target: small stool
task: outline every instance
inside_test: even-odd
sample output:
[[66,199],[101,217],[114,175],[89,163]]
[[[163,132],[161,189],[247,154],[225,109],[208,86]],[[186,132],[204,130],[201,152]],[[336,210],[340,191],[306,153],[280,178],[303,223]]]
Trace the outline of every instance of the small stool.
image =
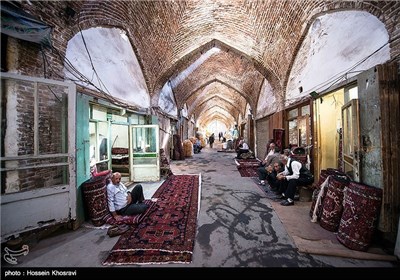
[[310,184],[310,186],[302,186],[299,191],[299,201],[306,202],[310,202],[312,199],[312,195],[313,191]]

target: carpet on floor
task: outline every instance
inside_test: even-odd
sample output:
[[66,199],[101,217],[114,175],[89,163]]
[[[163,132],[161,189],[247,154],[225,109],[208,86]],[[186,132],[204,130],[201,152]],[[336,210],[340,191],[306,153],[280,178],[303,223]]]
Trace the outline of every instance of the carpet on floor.
[[103,265],[153,264],[172,263],[190,263],[192,259],[197,223],[198,204],[199,180],[199,175],[172,175],[157,189],[152,198],[157,198],[156,204],[140,224],[134,226],[128,231],[120,237],[103,263]]
[[310,207],[312,202],[303,202],[297,201],[294,206],[289,206],[289,207],[280,205],[279,202],[271,202],[272,206],[285,227],[288,233],[292,238],[299,252],[313,254],[340,257],[359,259],[369,260],[392,261],[396,261],[396,256],[387,254],[379,245],[371,244],[370,248],[365,252],[353,250],[346,247],[339,242],[336,237],[336,233],[326,230],[319,225],[319,223],[312,223],[309,214]]
[[260,162],[258,159],[235,159],[235,162],[237,166],[237,168],[239,172],[242,177],[258,177],[258,172],[257,170],[259,166]]
[[371,246],[367,252],[358,251],[347,248],[338,241],[336,237],[336,233],[326,230],[317,223],[312,223],[309,213],[312,202],[295,201],[295,205],[289,207],[280,205],[281,199],[276,198],[277,195],[271,190],[268,184],[264,186],[260,185],[260,180],[257,178],[251,178],[254,183],[264,192],[265,196],[271,200],[271,205],[277,214],[282,223],[293,240],[299,252],[320,255],[321,255],[369,260],[390,261],[396,261],[396,256],[388,254],[376,244],[371,244]]
[[221,150],[217,150],[217,152],[232,153],[238,153],[236,151],[232,149],[232,150],[223,149]]
[[271,205],[289,234],[292,238],[299,252],[320,255],[340,257],[369,260],[395,261],[397,257],[385,253],[384,250],[375,244],[372,244],[367,252],[356,251],[345,247],[336,239],[336,233],[326,230],[317,223],[311,222],[310,212],[311,202],[295,201],[295,205],[289,207],[280,205],[281,199],[276,198],[277,195],[270,189],[269,185],[263,186],[259,184],[260,180],[257,178],[251,178],[258,188],[262,190],[267,198],[271,199]]

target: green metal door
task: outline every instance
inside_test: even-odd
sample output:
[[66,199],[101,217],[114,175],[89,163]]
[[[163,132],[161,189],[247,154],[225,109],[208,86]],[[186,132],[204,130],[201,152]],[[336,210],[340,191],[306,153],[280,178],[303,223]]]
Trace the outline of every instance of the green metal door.
[[160,181],[160,172],[159,149],[159,125],[130,125],[130,143],[131,141],[130,150],[130,165],[131,175],[130,179],[134,182],[156,181]]

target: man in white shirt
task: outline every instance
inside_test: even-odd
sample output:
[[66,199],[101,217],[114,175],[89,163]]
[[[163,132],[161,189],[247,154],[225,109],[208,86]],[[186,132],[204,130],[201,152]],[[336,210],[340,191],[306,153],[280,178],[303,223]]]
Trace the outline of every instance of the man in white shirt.
[[143,213],[149,206],[143,202],[144,200],[143,189],[140,184],[136,185],[130,193],[122,182],[121,184],[121,175],[118,171],[112,174],[111,182],[107,186],[107,195],[109,211],[116,220],[120,220],[121,216],[125,216]]
[[246,153],[250,152],[249,151],[249,147],[248,144],[244,141],[242,137],[240,138],[242,139],[240,139],[237,151],[237,157],[235,158],[241,158],[241,154]]
[[285,166],[285,170],[277,175],[277,180],[281,181],[279,190],[281,194],[278,198],[285,200],[280,203],[284,206],[289,206],[294,205],[294,197],[298,186],[303,186],[312,184],[314,182],[314,178],[310,171],[300,162],[291,158],[286,156],[282,156],[281,161]]

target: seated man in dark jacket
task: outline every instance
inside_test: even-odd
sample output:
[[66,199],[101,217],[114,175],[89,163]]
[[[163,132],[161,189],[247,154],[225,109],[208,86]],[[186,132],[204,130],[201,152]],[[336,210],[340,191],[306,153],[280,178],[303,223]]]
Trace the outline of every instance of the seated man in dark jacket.
[[238,146],[236,150],[237,154],[237,157],[236,158],[240,159],[242,154],[250,152],[249,151],[249,147],[247,143],[245,142],[243,138],[241,138],[239,142]]
[[[265,181],[267,178],[268,174],[274,170],[273,166],[276,162],[277,163],[281,162],[281,156],[279,148],[273,146],[273,150],[269,153],[265,159],[265,160],[260,163],[260,167],[257,169],[260,181],[259,185],[265,185]],[[267,170],[270,169],[270,171]]]
[[282,162],[281,161],[273,163],[273,166],[271,165],[270,164],[267,170],[268,173],[266,179],[272,191],[278,191],[280,182],[277,178],[277,175],[282,172],[284,171],[284,166]]

